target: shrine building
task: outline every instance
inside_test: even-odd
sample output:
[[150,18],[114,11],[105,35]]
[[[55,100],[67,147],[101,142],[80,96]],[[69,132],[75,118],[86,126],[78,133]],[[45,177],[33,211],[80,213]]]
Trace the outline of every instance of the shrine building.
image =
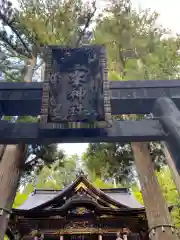
[[117,240],[148,240],[148,225],[145,212],[145,208],[139,203],[127,188],[98,189],[91,184],[83,174],[80,174],[72,184],[61,190],[35,190],[24,203],[23,205],[16,209],[13,209],[11,215],[7,232],[8,239],[35,240],[107,240],[112,239]]

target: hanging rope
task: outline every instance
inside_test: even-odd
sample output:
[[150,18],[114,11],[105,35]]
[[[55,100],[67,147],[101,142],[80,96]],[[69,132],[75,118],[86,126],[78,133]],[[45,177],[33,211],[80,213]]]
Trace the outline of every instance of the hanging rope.
[[153,227],[149,229],[148,234],[149,232],[149,236],[151,239],[151,235],[155,235],[156,231],[154,231],[158,228],[161,228],[162,232],[165,232],[166,227],[167,228],[171,228],[172,233],[176,233],[178,236],[179,237],[180,237],[179,232],[175,225],[163,224],[162,225],[158,225],[154,226]]

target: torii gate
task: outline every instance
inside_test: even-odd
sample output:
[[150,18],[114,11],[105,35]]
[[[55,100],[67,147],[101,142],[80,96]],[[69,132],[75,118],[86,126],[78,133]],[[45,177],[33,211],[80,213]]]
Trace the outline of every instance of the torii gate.
[[[40,123],[13,123],[2,120],[0,122],[0,144],[16,144],[24,142],[28,144],[37,143],[103,142],[133,142],[132,147],[140,179],[142,178],[141,170],[144,170],[151,179],[151,172],[146,168],[142,162],[150,161],[149,154],[145,144],[140,144],[140,142],[158,141],[165,141],[170,151],[177,169],[180,172],[180,161],[179,157],[180,143],[180,80],[142,81],[108,81],[105,51],[103,47],[99,46],[86,46],[85,48],[69,49],[65,49],[55,46],[50,46],[46,48],[46,62],[45,79],[44,83],[10,83],[0,82],[0,115],[11,116],[41,116]],[[167,240],[178,239],[173,227],[169,222],[169,219],[162,219],[161,216],[162,211],[168,211],[168,207],[164,206],[163,197],[159,203],[154,200],[152,196],[147,195],[146,188],[144,198],[150,229],[151,239]],[[149,114],[153,114],[153,118],[134,121],[114,121],[112,115],[133,114]],[[144,186],[149,188],[149,193],[152,192],[151,186]],[[153,194],[160,194],[155,189]],[[152,198],[149,202],[147,198]]]

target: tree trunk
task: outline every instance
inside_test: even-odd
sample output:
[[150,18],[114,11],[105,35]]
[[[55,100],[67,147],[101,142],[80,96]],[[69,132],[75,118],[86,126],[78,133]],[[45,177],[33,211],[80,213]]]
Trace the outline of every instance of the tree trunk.
[[16,194],[16,190],[17,190],[20,178],[21,172],[26,155],[26,145],[7,145],[3,156],[1,160],[0,167],[0,208],[1,212],[0,219],[0,240],[3,240],[6,232],[8,221],[12,207],[13,202]]
[[35,68],[37,59],[38,58],[34,57],[33,58],[28,60],[27,66],[26,69],[26,73],[24,77],[24,82],[31,82],[32,80]]
[[174,162],[172,158],[170,152],[169,154],[168,148],[167,148],[165,143],[163,143],[163,151],[166,159],[166,163],[167,163],[171,172],[172,177],[174,182],[176,186],[177,191],[179,195],[180,198],[180,176],[178,172]]
[[133,143],[131,144],[134,156],[136,167],[140,182],[142,191],[143,198],[147,216],[151,239],[154,240],[177,240],[178,238],[176,231],[172,231],[171,225],[172,227],[171,219],[167,204],[163,196],[163,194],[158,182],[157,178],[155,174],[154,167],[148,148],[148,143]]
[[[0,162],[0,211],[1,209],[0,216],[0,240],[3,240],[5,235],[8,224],[8,222],[10,214],[16,193],[23,168],[23,165],[25,161],[27,149],[27,146],[23,144],[19,144],[21,145],[0,145],[0,157],[1,155]],[[31,82],[34,71],[34,69],[36,65],[36,57],[31,58],[33,59],[29,59],[26,70],[26,73],[24,77],[24,81],[27,82]]]

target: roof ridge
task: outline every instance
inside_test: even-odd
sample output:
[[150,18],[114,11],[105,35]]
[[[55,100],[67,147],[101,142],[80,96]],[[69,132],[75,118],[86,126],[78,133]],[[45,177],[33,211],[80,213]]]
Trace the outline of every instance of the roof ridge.
[[129,193],[130,191],[130,189],[126,187],[121,187],[123,188],[105,188],[99,189],[104,192],[109,192],[107,191],[112,192],[117,192],[121,193],[119,192],[124,193]]
[[[121,188],[96,188],[102,191],[106,191],[104,192],[109,191],[115,191],[113,192],[117,191],[118,192],[119,191],[124,192],[128,192],[131,190],[129,188],[123,187]],[[63,190],[61,189],[36,189],[35,188],[34,193],[41,192],[59,192]]]
[[59,192],[63,191],[60,189],[61,190],[47,189],[35,189],[33,193],[34,194],[41,193],[45,193],[49,192],[47,193],[52,192],[50,193]]

